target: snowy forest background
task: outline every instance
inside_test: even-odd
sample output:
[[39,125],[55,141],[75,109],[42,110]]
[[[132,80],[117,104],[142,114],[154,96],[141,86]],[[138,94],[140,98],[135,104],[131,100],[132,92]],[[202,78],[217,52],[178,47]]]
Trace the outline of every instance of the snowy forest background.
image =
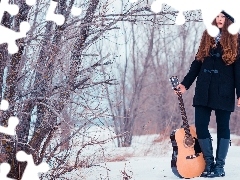
[[[55,13],[63,14],[66,20],[63,25],[57,26],[55,22],[46,21],[45,17],[50,1],[38,0],[35,6],[29,7],[21,0],[9,1],[20,6],[19,15],[12,17],[5,11],[1,24],[9,28],[18,31],[20,22],[27,21],[31,23],[31,30],[27,33],[27,37],[17,41],[19,48],[18,53],[12,55],[8,54],[6,43],[0,45],[0,88],[2,99],[9,100],[10,106],[9,111],[1,111],[0,122],[2,126],[7,126],[8,118],[15,115],[21,120],[17,128],[17,136],[9,136],[1,134],[0,162],[8,162],[11,166],[9,177],[17,179],[21,177],[27,164],[16,160],[16,152],[22,150],[33,155],[35,164],[46,162],[52,167],[49,172],[41,175],[41,179],[68,179],[74,171],[95,166],[100,162],[113,161],[118,157],[108,157],[103,148],[99,151],[96,146],[101,147],[106,143],[112,142],[116,148],[131,147],[133,142],[133,137],[143,135],[157,135],[156,143],[168,139],[171,132],[182,124],[177,97],[173,92],[169,78],[176,74],[180,81],[185,76],[196,53],[204,27],[199,10],[185,12],[187,22],[181,26],[173,25],[178,12],[174,9],[165,5],[160,13],[155,14],[151,10],[152,0],[140,0],[134,4],[126,0],[58,0],[58,6]],[[194,93],[195,82],[183,96],[188,118],[190,124],[194,124],[192,101]],[[231,117],[231,133],[240,134],[239,112],[237,108]],[[79,17],[73,17],[70,12],[72,6],[80,7],[83,11]],[[98,138],[102,131],[106,134],[105,138]],[[215,128],[214,118],[210,127]]]

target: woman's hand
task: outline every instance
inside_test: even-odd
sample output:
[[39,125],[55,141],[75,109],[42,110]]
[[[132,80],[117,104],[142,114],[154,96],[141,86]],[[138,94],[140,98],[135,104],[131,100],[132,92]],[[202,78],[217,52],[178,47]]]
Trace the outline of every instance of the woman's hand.
[[[182,94],[186,91],[186,89],[184,85],[180,84],[175,88],[179,89]],[[176,91],[175,92],[176,94]],[[240,99],[240,98],[239,97],[239,99]],[[240,101],[239,102],[240,104]]]
[[238,98],[237,105],[239,108],[240,106],[240,98]]

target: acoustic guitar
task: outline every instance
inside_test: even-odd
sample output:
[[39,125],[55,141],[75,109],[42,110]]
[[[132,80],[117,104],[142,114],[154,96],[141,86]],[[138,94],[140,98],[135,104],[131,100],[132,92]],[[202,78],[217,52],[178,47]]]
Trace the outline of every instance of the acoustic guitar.
[[204,171],[205,165],[205,161],[197,138],[195,126],[191,125],[192,126],[189,126],[183,101],[182,97],[182,93],[176,88],[179,83],[178,80],[177,76],[173,76],[169,79],[171,82],[173,87],[172,88],[177,91],[176,92],[178,96],[179,104],[181,115],[183,122],[181,128],[175,130],[171,133],[170,137],[173,149],[171,164],[172,171],[177,177],[184,178],[192,178],[200,176],[203,171]]

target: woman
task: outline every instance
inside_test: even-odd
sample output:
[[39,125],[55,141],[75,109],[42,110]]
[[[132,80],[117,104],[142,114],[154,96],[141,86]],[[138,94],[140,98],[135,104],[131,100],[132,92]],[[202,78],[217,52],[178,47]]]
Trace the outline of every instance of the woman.
[[[193,100],[193,105],[195,108],[195,123],[198,140],[200,146],[206,163],[205,169],[201,176],[210,177],[221,177],[225,176],[224,167],[230,141],[230,131],[229,126],[230,114],[234,111],[235,99],[235,89],[236,87],[237,105],[240,106],[240,60],[238,56],[238,34],[233,35],[228,32],[228,28],[235,20],[223,10],[215,19],[212,24],[217,26],[219,28],[220,32],[216,38],[211,37],[206,30],[204,31],[196,57],[192,63],[189,71],[177,88],[182,93],[189,89],[192,84],[197,77],[195,93]],[[212,143],[211,136],[208,129],[212,109],[215,111],[217,126],[217,148],[216,152],[215,163],[214,162]]]

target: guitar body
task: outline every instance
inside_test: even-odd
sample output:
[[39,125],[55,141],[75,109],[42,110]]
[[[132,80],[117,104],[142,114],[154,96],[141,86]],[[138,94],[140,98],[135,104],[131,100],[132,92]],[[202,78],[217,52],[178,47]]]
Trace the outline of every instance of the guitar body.
[[184,128],[176,129],[178,130],[173,131],[170,137],[172,143],[173,151],[171,163],[171,167],[174,174],[179,177],[184,178],[191,178],[195,177],[200,176],[203,171],[204,171],[205,165],[205,161],[198,142],[195,127],[193,126],[189,126],[190,132],[192,136],[192,137],[195,141],[190,147],[186,145],[185,137],[186,139],[186,137]]

